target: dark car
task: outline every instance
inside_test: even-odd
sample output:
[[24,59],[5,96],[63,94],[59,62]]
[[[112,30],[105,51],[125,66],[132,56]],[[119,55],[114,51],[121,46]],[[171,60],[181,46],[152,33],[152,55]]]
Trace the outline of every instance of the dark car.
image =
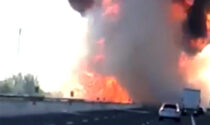
[[199,114],[197,115],[201,115],[205,114],[204,109],[201,107],[199,107],[197,113]]

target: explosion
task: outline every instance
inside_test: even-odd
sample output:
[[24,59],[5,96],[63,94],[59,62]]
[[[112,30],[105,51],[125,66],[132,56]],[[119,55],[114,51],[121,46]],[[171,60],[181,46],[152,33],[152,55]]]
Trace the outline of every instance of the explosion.
[[[72,89],[71,92],[71,96],[75,96],[75,98],[82,98],[86,100],[93,101],[113,102],[116,103],[131,103],[132,101],[127,91],[121,85],[121,84],[115,76],[107,74],[99,73],[96,69],[95,71],[95,67],[103,67],[103,63],[107,60],[106,59],[104,52],[105,44],[106,39],[101,36],[101,38],[100,38],[93,43],[96,48],[94,48],[95,52],[91,53],[86,57],[83,58],[78,66],[75,71],[76,76],[76,80],[74,81],[69,81],[80,86],[80,89],[76,88]],[[118,2],[111,0],[105,0],[101,1],[100,6],[102,11],[101,16],[102,17],[106,20],[116,19],[116,18],[119,14],[120,7],[119,6]],[[71,6],[81,13],[82,15],[92,7],[92,3],[96,3],[96,1],[92,0],[83,0],[78,1],[74,0],[69,0]]]
[[81,72],[79,76],[79,83],[83,85],[84,89],[86,92],[84,96],[85,99],[91,101],[101,101],[105,102],[124,103],[130,103],[132,102],[127,92],[123,87],[122,89],[121,83],[119,83],[117,79],[113,76],[108,76],[100,74],[97,74],[96,72],[89,70],[88,69],[88,65],[85,65],[86,69],[82,69],[80,70]]
[[[195,85],[201,88],[203,92],[208,92],[202,89],[207,88],[208,84],[206,84],[208,80],[204,78],[208,71],[206,71],[207,67],[203,68],[199,65],[201,60],[206,64],[208,59],[204,59],[204,56],[200,57],[206,50],[208,42],[208,36],[207,32],[209,28],[208,22],[209,18],[206,12],[206,0],[173,0],[171,5],[171,1],[164,1],[158,2],[154,0],[143,1],[135,0],[131,1],[109,0],[95,1],[91,9],[86,9],[87,18],[90,19],[90,25],[88,40],[89,53],[81,62],[76,72],[78,73],[78,82],[83,88],[83,98],[90,100],[96,100],[116,102],[132,102],[126,90],[119,85],[123,84],[135,100],[146,101],[152,101],[157,100],[159,101],[177,99],[182,89],[187,86],[195,87]],[[181,42],[179,48],[174,45],[177,41]],[[180,72],[184,79],[180,79]],[[184,52],[180,56],[180,50]],[[164,91],[160,93],[160,87]],[[168,97],[164,97],[167,92]],[[113,96],[115,95],[124,95],[122,96]],[[122,84],[120,84],[118,81],[119,79]],[[177,68],[177,62],[179,67]],[[168,17],[173,17],[169,19]]]
[[[124,103],[131,103],[132,101],[128,93],[121,85],[121,83],[119,83],[116,77],[111,75],[105,75],[98,73],[91,69],[90,68],[94,65],[100,65],[105,61],[105,57],[103,54],[104,43],[105,41],[104,39],[100,39],[97,43],[99,45],[98,50],[98,54],[94,56],[89,60],[86,58],[82,61],[81,62],[81,66],[80,64],[77,70],[78,78],[78,80],[79,84],[83,86],[82,89],[84,90],[77,91],[77,92],[74,90],[71,91],[76,93],[75,94],[83,95],[82,99],[83,98],[90,101],[101,101],[105,102]],[[83,91],[83,94],[79,93]]]

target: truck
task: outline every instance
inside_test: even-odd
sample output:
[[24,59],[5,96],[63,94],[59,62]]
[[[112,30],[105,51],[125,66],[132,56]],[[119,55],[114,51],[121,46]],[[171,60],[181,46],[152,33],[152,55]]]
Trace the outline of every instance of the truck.
[[190,113],[197,114],[198,111],[200,107],[201,99],[201,91],[196,89],[185,88],[183,91],[182,96],[181,103],[183,115],[184,114]]

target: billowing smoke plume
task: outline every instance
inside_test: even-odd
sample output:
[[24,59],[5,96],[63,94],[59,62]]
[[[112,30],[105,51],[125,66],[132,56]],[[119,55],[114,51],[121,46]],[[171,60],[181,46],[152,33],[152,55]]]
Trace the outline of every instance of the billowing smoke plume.
[[205,7],[207,2],[206,1],[208,0],[195,0],[194,4],[190,8],[188,14],[187,21],[187,25],[188,31],[192,38],[207,37],[206,20]]
[[181,24],[177,24],[171,25],[169,21],[170,9],[171,2],[163,0],[159,1],[155,0],[130,0],[128,1],[118,0],[120,7],[120,15],[114,19],[110,20],[99,14],[101,10],[95,9],[90,16],[92,20],[91,25],[91,32],[89,44],[92,51],[95,51],[93,44],[95,42],[102,37],[105,39],[105,53],[106,61],[98,67],[98,65],[94,68],[99,72],[110,74],[114,74],[128,91],[131,95],[134,101],[146,101],[179,100],[179,93],[182,89],[182,83],[177,72],[177,63],[179,54],[179,50],[176,45],[177,41],[181,40],[181,35],[179,38],[177,33],[181,32]]
[[202,50],[208,43],[207,38],[207,28],[206,21],[207,9],[208,1],[206,0],[194,0],[194,2],[192,6],[187,10],[187,17],[184,28],[185,32],[184,32],[186,39],[184,39],[184,43],[185,51],[186,51],[191,54],[196,54]]
[[[172,15],[171,7],[174,3],[170,0],[115,0],[120,6],[119,15],[118,15],[111,19],[104,16],[102,7],[96,6],[89,11],[87,16],[90,22],[89,41],[89,51],[90,56],[97,51],[95,44],[99,39],[103,38],[105,41],[104,53],[107,60],[99,65],[93,66],[96,71],[105,74],[114,74],[128,91],[131,95],[134,101],[138,102],[171,101],[180,100],[180,94],[185,85],[185,84],[178,72],[178,62],[180,54],[182,50],[178,43],[183,42],[183,24],[185,20],[185,30],[188,34],[187,39],[192,38],[202,37],[206,36],[206,29],[204,28],[203,19],[205,19],[203,11],[204,10],[199,8],[204,4],[195,2],[195,3],[188,12],[184,10],[183,15],[188,14],[187,19],[175,20],[170,16]],[[193,18],[197,15],[201,16],[201,19]],[[200,28],[197,33],[196,28]],[[186,47],[184,51],[188,51]],[[199,21],[197,26],[197,20]]]

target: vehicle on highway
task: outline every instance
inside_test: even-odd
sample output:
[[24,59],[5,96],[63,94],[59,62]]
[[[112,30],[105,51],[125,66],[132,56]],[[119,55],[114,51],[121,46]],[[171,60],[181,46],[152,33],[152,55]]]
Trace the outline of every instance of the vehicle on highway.
[[179,105],[177,104],[167,103],[163,103],[159,110],[159,119],[160,121],[164,119],[174,119],[174,120],[179,122],[181,118],[181,114]]
[[204,115],[205,113],[205,111],[203,107],[199,107],[197,111],[198,115]]
[[201,98],[200,94],[201,96],[201,91],[199,90],[187,88],[185,88],[182,94],[181,107],[182,105],[182,113],[183,115],[190,114],[198,115],[199,108],[200,106]]

